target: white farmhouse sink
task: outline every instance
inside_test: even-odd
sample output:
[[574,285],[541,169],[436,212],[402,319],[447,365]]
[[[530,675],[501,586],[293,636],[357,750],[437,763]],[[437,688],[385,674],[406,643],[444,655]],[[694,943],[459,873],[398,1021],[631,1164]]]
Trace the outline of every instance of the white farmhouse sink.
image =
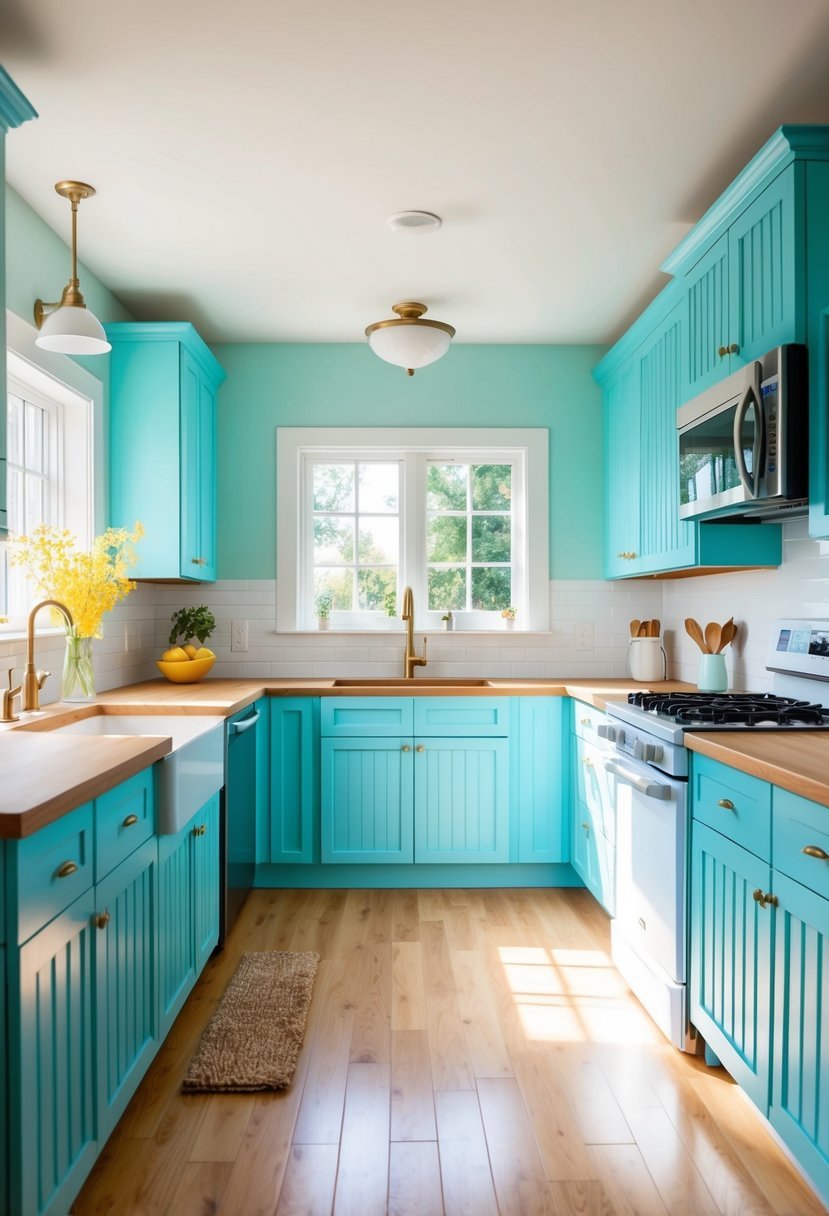
[[156,829],[159,834],[174,834],[224,785],[224,717],[176,715],[113,715],[99,714],[53,728],[53,734],[96,735],[164,736],[172,738],[172,751],[156,765]]

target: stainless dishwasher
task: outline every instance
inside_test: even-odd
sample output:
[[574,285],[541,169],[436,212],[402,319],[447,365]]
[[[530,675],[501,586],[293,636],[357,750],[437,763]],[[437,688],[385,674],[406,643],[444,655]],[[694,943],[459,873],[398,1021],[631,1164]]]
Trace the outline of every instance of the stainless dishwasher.
[[265,744],[263,703],[260,701],[232,716],[226,726],[225,782],[222,819],[222,890],[219,945],[223,944],[253,884],[256,860],[256,826],[259,789],[259,773]]

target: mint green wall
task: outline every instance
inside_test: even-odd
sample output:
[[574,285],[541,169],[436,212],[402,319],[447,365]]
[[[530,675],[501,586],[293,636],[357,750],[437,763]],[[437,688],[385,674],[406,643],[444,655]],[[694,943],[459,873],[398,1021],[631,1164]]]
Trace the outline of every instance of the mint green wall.
[[219,394],[218,435],[218,565],[220,578],[275,578],[275,431],[277,426],[420,426],[549,427],[550,436],[551,577],[565,579],[601,578],[602,494],[601,465],[601,396],[590,372],[604,353],[604,347],[454,345],[443,360],[411,377],[376,358],[364,344],[218,345],[212,349],[229,375]]

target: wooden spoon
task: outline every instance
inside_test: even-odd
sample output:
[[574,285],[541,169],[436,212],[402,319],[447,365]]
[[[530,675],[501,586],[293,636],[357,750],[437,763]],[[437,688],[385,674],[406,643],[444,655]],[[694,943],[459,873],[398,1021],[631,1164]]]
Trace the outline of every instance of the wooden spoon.
[[639,626],[637,637],[647,637],[648,622],[642,621]]
[[660,619],[656,618],[651,621],[651,636],[655,637],[659,637],[661,632],[661,623]]
[[630,621],[630,636],[633,638],[637,637],[640,625],[641,622],[637,619],[635,619]]
[[718,653],[721,645],[721,640],[722,628],[717,622],[709,622],[705,628],[704,636],[708,652],[712,654]]
[[721,636],[719,649],[717,653],[721,652],[724,648],[732,642],[737,631],[737,627],[734,623],[733,616],[722,627]]
[[695,641],[702,653],[709,653],[702,630],[700,626],[696,620],[692,618],[686,618],[684,623],[687,634]]

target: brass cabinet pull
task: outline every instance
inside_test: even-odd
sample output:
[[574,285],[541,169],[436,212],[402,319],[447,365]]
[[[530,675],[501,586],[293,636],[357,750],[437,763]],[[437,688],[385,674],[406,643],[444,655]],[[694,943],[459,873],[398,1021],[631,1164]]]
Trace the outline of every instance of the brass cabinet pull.
[[768,906],[779,907],[779,900],[777,896],[772,893],[764,893],[760,888],[753,890],[753,898],[763,909]]
[[807,856],[821,860],[829,860],[829,853],[818,846],[808,845],[802,848],[802,853]]
[[586,717],[580,719],[580,724],[585,725],[589,725],[590,723],[590,719]]
[[130,814],[125,818],[123,822],[122,827],[127,828],[134,825],[138,822],[138,816],[134,814]]
[[76,863],[72,861],[66,861],[60,865],[56,872],[56,878],[64,878],[70,876],[78,871],[78,867]]
[[587,767],[593,767],[594,763],[590,757],[582,757],[582,764]]
[[111,918],[107,909],[102,913],[100,913],[95,916],[95,924],[98,929],[103,930],[109,923]]
[[406,744],[405,744],[400,749],[404,752],[408,752],[412,749],[410,749],[410,745]]
[[199,837],[203,837],[206,833],[207,828],[205,824],[197,825],[192,829],[192,835]]
[[622,551],[617,553],[617,557],[621,558],[625,560],[633,560],[637,558],[638,554],[634,551]]
[[416,746],[416,751],[419,753],[423,753],[425,750],[425,745],[420,744]]
[[722,358],[730,354],[735,354],[739,352],[739,344],[733,342],[726,346],[722,345],[717,349],[718,356]]
[[733,802],[727,799],[722,799],[718,801],[717,805],[722,808],[731,811],[735,809]]
[[590,830],[590,826],[588,822],[583,822],[582,821],[581,826],[585,831],[588,835]]
[[203,557],[194,557],[191,559],[191,563],[199,566],[205,566],[207,563],[207,559]]

